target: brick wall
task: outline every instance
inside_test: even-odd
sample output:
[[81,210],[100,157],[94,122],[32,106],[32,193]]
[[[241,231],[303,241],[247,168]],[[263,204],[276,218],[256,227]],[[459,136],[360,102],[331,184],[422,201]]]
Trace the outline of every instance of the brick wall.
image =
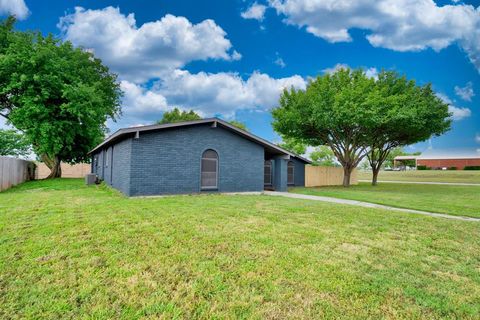
[[427,159],[417,159],[417,166],[426,166],[430,168],[444,168],[455,167],[459,170],[461,170],[466,166],[480,166],[480,159]]

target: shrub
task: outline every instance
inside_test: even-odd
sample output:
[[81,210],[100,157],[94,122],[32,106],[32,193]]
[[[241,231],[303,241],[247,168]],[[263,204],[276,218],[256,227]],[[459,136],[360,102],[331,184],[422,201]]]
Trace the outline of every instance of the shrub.
[[457,167],[448,167],[447,171],[448,170],[457,170]]
[[417,170],[429,170],[431,169],[424,165],[419,165],[418,167],[417,165]]
[[480,166],[466,166],[465,165],[464,170],[480,170]]

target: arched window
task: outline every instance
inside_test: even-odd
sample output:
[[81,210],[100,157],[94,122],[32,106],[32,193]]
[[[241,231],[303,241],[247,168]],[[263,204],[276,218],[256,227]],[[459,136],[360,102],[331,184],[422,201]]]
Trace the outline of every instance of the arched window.
[[218,186],[217,181],[218,183],[218,153],[210,149],[203,152],[201,162],[201,189],[216,189]]
[[293,161],[289,161],[287,165],[287,184],[292,185],[294,185],[294,166],[295,166]]

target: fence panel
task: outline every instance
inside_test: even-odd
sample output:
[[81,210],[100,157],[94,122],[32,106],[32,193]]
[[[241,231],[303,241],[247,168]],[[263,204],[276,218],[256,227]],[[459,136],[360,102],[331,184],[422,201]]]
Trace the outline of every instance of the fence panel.
[[29,166],[31,166],[30,161],[9,157],[0,156],[0,191],[6,190],[27,180],[30,178],[29,173]]
[[[62,178],[82,178],[86,175],[91,172],[91,164],[83,163],[72,165],[65,163],[61,163]],[[43,179],[47,177],[50,173],[50,169],[42,162],[37,162],[36,164],[37,166],[35,174],[35,179]]]
[[[344,178],[343,168],[339,167],[328,167],[307,165],[305,168],[305,186],[308,187],[328,186],[343,185],[343,176]],[[351,175],[351,184],[358,184],[357,171],[355,168]]]

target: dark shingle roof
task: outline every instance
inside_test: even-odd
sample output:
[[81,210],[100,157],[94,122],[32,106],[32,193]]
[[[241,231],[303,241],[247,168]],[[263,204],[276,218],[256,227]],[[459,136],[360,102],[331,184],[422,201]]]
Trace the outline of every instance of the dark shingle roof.
[[265,149],[273,154],[279,154],[288,155],[299,159],[307,163],[311,163],[311,161],[295,154],[276,145],[251,133],[232,125],[226,121],[216,118],[208,118],[205,119],[181,122],[164,124],[159,124],[127,128],[123,128],[118,130],[89,152],[90,154],[125,137],[125,136],[147,131],[153,131],[197,125],[204,124],[214,124],[219,125],[247,139],[262,145]]

